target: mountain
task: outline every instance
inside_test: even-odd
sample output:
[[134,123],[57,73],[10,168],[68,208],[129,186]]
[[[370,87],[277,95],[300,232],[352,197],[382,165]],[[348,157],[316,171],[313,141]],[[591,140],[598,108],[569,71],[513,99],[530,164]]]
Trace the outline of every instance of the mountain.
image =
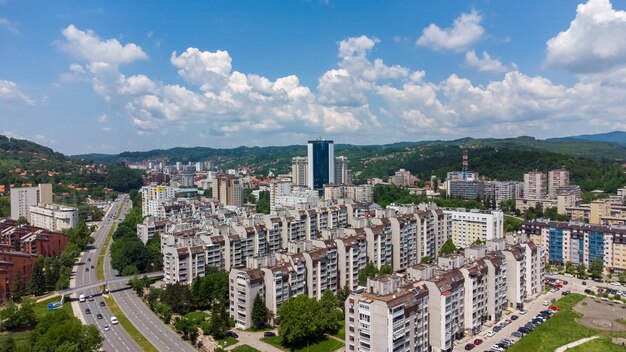
[[550,140],[582,140],[596,142],[604,142],[618,144],[626,146],[626,131],[614,131],[606,133],[598,134],[591,134],[575,136],[571,136],[562,138],[555,138]]

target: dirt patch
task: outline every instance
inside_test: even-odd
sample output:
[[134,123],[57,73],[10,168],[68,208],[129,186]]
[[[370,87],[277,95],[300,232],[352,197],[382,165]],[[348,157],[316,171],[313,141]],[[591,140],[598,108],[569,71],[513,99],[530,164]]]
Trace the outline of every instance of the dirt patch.
[[586,306],[580,303],[574,307],[574,310],[584,315],[580,319],[579,317],[578,322],[588,327],[604,330],[622,331],[626,331],[626,325],[620,323],[616,320],[624,318],[624,309],[622,309],[623,304],[594,300],[590,298],[586,298],[581,302],[586,302]]

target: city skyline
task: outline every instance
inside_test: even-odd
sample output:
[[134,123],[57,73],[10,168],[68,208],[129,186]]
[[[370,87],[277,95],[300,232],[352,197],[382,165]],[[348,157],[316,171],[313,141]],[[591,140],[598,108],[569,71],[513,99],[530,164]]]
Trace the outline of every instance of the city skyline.
[[230,147],[299,144],[318,136],[354,144],[380,144],[400,141],[529,135],[542,138],[626,130],[626,116],[622,108],[626,100],[626,42],[618,40],[626,31],[624,4],[607,0],[535,2],[528,3],[479,1],[470,4],[454,2],[412,3],[309,1],[264,4],[239,2],[120,4],[71,2],[47,3],[0,1],[0,46],[5,54],[0,72],[0,112],[3,124],[0,134],[31,140],[67,154],[105,153],[185,146]]

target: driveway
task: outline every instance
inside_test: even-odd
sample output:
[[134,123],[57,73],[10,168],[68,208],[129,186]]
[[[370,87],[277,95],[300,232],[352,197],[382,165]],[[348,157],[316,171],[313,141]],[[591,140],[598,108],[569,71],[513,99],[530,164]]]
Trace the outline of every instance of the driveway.
[[264,332],[252,332],[239,330],[235,330],[238,335],[238,343],[227,347],[226,350],[231,350],[237,346],[245,344],[255,348],[261,351],[268,352],[284,352],[284,351],[266,343],[259,340],[265,336],[263,336]]

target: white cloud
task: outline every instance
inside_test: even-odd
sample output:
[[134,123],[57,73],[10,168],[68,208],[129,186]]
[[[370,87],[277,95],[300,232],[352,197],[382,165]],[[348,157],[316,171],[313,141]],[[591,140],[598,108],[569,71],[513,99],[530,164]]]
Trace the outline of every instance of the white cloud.
[[618,66],[623,67],[626,62],[626,12],[614,10],[609,0],[590,0],[586,3],[578,5],[576,17],[570,24],[569,28],[547,41],[547,53],[546,62],[549,67],[565,69],[575,73],[593,73],[614,68]]
[[89,62],[104,62],[112,64],[128,63],[140,60],[144,60],[148,58],[147,54],[138,46],[134,44],[121,45],[119,41],[115,39],[102,40],[91,30],[84,31],[78,30],[74,25],[70,25],[61,32],[67,41],[60,46],[64,51],[77,58],[85,60]]
[[101,123],[105,123],[109,121],[108,116],[105,114],[100,114],[96,119],[97,122],[103,124]]
[[20,90],[15,83],[10,81],[4,80],[0,80],[0,102],[9,103],[17,102],[24,103],[28,105],[35,105],[35,101]]
[[492,58],[485,50],[482,54],[482,58],[479,58],[473,50],[467,52],[465,58],[468,65],[482,72],[492,72],[499,73],[504,72],[509,69],[498,60]]
[[18,28],[13,22],[6,18],[0,18],[0,28],[2,28],[14,34],[19,34],[20,32]]
[[112,128],[108,126],[106,126],[101,129],[105,132],[111,132],[112,130]]
[[463,51],[469,48],[483,36],[484,30],[481,24],[482,17],[475,10],[468,14],[464,13],[455,19],[452,27],[443,29],[439,27],[434,23],[423,29],[422,34],[415,44],[438,50],[444,50]]

